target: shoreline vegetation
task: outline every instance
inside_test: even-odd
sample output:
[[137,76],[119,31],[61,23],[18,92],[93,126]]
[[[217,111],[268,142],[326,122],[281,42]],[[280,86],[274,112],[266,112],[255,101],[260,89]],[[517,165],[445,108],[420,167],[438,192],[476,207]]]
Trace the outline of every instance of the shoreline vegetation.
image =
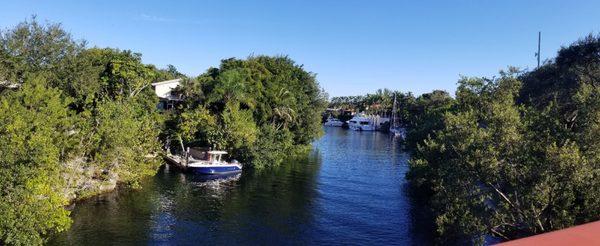
[[[0,244],[17,245],[42,245],[51,235],[68,229],[71,223],[66,206],[72,202],[112,190],[118,185],[137,188],[142,178],[155,174],[162,162],[161,158],[166,140],[181,136],[186,145],[205,145],[229,151],[235,158],[256,169],[277,165],[292,154],[306,150],[308,145],[322,133],[320,121],[327,97],[318,84],[315,76],[286,56],[252,56],[245,59],[232,58],[223,60],[218,68],[209,68],[204,74],[189,78],[178,72],[173,65],[163,69],[142,62],[141,54],[119,49],[88,47],[85,41],[77,41],[58,24],[38,22],[35,17],[9,29],[0,31],[0,139]],[[162,112],[157,109],[158,99],[150,83],[180,78],[184,81],[176,92],[185,100],[173,110]]]
[[[162,162],[160,158],[168,139],[180,139],[188,146],[209,146],[226,150],[235,158],[258,170],[277,165],[292,154],[305,152],[312,141],[322,134],[321,121],[328,102],[326,93],[320,88],[315,76],[286,56],[252,56],[245,59],[229,58],[197,77],[187,77],[170,65],[165,69],[142,63],[141,54],[119,49],[88,47],[85,41],[77,41],[58,24],[40,23],[34,18],[0,32],[0,211],[0,244],[17,245],[42,245],[49,236],[68,229],[71,223],[66,205],[75,200],[90,197],[122,185],[138,188],[140,179],[155,174]],[[564,228],[600,219],[600,59],[600,36],[590,35],[558,51],[557,57],[529,72],[510,67],[494,78],[461,77],[454,97],[440,89],[421,95],[383,90],[364,96],[331,98],[328,107],[386,115],[391,115],[394,93],[397,97],[400,122],[407,130],[406,147],[411,153],[410,169],[406,177],[416,198],[426,204],[436,230],[437,242],[445,244],[482,244],[489,241],[491,236],[500,240],[509,240]],[[172,92],[183,98],[173,110],[161,112],[155,107],[159,101],[150,83],[182,78],[181,85]]]
[[[411,93],[397,93],[400,106],[398,114],[407,132],[406,147],[411,153],[410,169],[406,176],[416,200],[424,202],[431,212],[438,242],[445,244],[482,244],[497,240],[506,241],[600,220],[600,36],[589,35],[558,51],[556,58],[547,61],[538,68],[531,71],[524,71],[511,67],[492,78],[476,77],[461,77],[454,98],[444,91],[434,91],[415,98]],[[380,90],[373,95],[331,98],[330,108],[372,112],[390,112],[393,93],[388,90]]]

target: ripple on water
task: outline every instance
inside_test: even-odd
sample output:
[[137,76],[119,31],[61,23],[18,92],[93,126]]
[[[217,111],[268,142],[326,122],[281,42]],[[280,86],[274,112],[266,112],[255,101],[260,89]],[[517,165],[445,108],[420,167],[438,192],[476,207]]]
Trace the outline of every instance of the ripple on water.
[[324,137],[314,143],[314,149],[307,158],[295,159],[279,167],[261,171],[245,170],[243,175],[224,180],[200,181],[194,175],[185,175],[168,168],[162,170],[155,176],[142,183],[143,190],[117,192],[110,197],[87,201],[77,205],[72,214],[74,222],[70,230],[55,237],[50,243],[56,245],[83,245],[92,242],[100,245],[129,244],[172,245],[231,244],[254,245],[360,245],[427,244],[423,236],[415,237],[414,209],[404,190],[408,156],[387,134],[372,132],[354,132],[336,128],[327,128]]

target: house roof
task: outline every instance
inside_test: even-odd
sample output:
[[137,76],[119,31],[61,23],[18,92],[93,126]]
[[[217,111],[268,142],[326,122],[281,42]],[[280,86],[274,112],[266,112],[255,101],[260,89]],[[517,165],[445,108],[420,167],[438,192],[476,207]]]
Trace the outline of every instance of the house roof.
[[181,78],[177,78],[179,79],[176,79],[164,81],[153,83],[152,82],[152,86],[165,85],[165,84],[180,83],[182,79]]

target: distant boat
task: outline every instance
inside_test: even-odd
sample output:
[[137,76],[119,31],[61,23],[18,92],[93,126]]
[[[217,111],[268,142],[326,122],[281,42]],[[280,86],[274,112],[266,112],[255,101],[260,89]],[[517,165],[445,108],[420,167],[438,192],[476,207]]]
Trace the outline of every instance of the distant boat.
[[395,137],[399,137],[403,139],[404,139],[406,135],[406,131],[405,128],[401,127],[399,123],[399,120],[397,114],[397,101],[396,94],[394,94],[394,99],[392,113],[392,122],[390,126],[389,132],[393,134],[394,134]]
[[175,155],[169,154],[165,157],[166,161],[185,171],[202,175],[225,175],[239,173],[242,171],[242,165],[235,160],[228,162],[223,160],[222,157],[228,153],[224,151],[212,150],[205,150],[197,148],[188,148],[184,155]]
[[343,126],[344,123],[338,119],[337,118],[329,117],[325,123],[322,125],[326,126],[335,127],[339,127]]
[[373,131],[380,130],[385,123],[389,122],[389,118],[382,117],[378,116],[366,115],[362,114],[358,114],[348,121],[348,125],[350,129],[357,131]]

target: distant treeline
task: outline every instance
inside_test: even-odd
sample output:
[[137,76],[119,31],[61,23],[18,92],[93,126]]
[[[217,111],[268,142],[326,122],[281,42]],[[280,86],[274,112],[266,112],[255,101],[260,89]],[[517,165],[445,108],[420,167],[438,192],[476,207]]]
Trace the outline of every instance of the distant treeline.
[[[416,195],[426,201],[433,213],[439,242],[446,244],[482,244],[487,236],[493,236],[502,240],[509,240],[564,228],[600,219],[600,37],[591,35],[560,49],[555,59],[547,61],[539,68],[532,71],[523,71],[511,67],[494,78],[472,77],[461,78],[454,98],[439,90],[415,98],[410,94],[397,93],[400,103],[399,114],[408,130],[407,146],[413,152],[407,177]],[[330,106],[362,111],[376,108],[376,112],[388,112],[393,93],[387,90],[380,90],[376,94],[359,97],[340,97],[332,99]]]
[[[401,126],[407,128],[407,137],[406,142],[409,147],[415,148],[418,142],[426,138],[430,130],[430,125],[440,125],[441,117],[451,106],[454,100],[447,91],[435,90],[429,93],[425,93],[417,97],[410,92],[406,93],[387,89],[379,89],[373,94],[368,94],[364,96],[349,96],[335,97],[331,98],[328,107],[334,109],[348,110],[356,113],[361,112],[369,114],[376,114],[389,117],[392,115],[394,96],[396,99],[396,115]],[[330,114],[345,121],[347,117],[352,117],[335,111]]]
[[[256,56],[244,60],[236,59],[223,60],[219,68],[209,68],[206,73],[194,78],[187,78],[172,66],[162,69],[142,63],[140,54],[125,50],[106,48],[89,48],[84,41],[77,41],[58,24],[42,24],[34,19],[0,32],[0,244],[17,245],[40,245],[52,234],[66,229],[70,226],[69,212],[63,207],[74,199],[79,199],[113,189],[117,183],[136,186],[142,177],[154,174],[161,163],[162,149],[166,140],[181,137],[186,144],[201,144],[232,151],[233,157],[245,161],[248,166],[260,167],[278,164],[291,153],[304,149],[321,133],[320,116],[326,105],[326,97],[316,82],[315,75],[306,71],[287,57]],[[176,90],[185,99],[174,111],[162,113],[157,110],[158,100],[150,83],[184,77],[183,85]]]

